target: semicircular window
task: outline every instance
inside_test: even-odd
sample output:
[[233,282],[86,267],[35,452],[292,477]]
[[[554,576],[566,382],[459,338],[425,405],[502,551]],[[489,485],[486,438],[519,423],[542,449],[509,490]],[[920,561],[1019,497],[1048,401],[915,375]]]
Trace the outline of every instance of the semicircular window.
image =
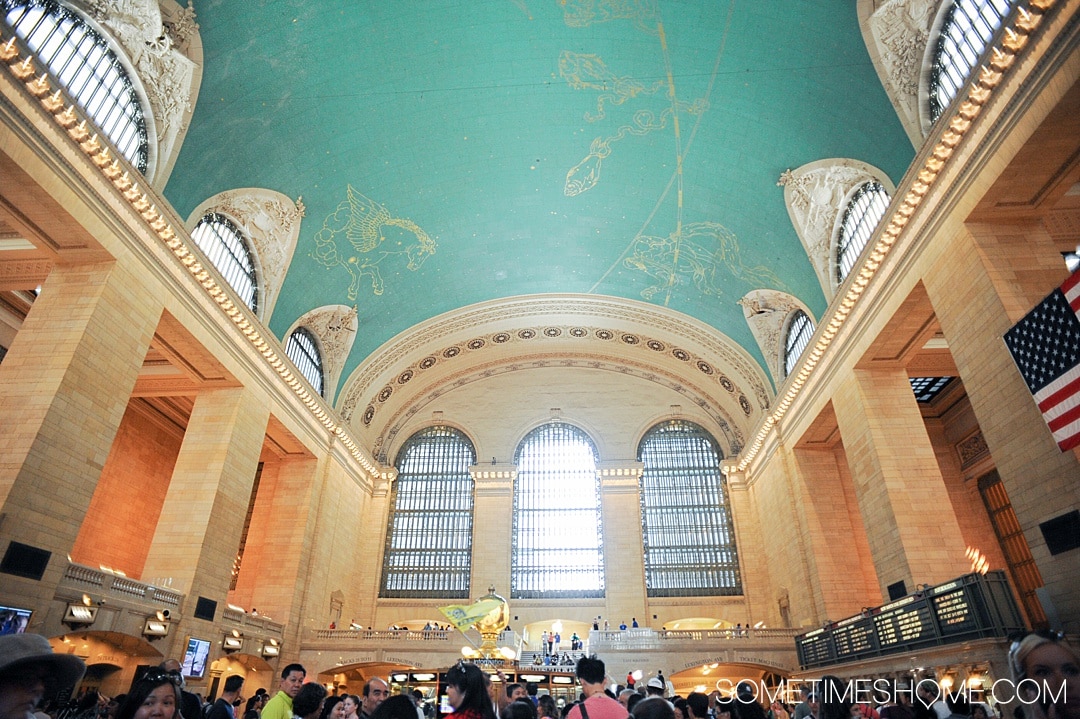
[[5,25],[9,25],[54,79],[125,158],[142,173],[146,172],[148,161],[148,135],[144,111],[127,71],[106,40],[77,13],[54,0],[0,0]]
[[845,280],[866,245],[884,216],[890,201],[889,195],[881,183],[874,181],[863,184],[853,195],[844,212],[838,236],[837,257],[837,279],[841,283]]
[[932,62],[929,89],[929,108],[931,121],[936,121],[944,112],[968,80],[987,46],[1015,5],[1015,0],[951,0],[940,30]]
[[801,355],[808,345],[814,330],[813,322],[803,310],[797,310],[793,315],[788,327],[785,343],[784,368],[785,377],[789,375],[797,363]]
[[230,286],[251,310],[257,311],[257,278],[252,253],[240,230],[230,219],[218,213],[210,212],[203,217],[192,232],[192,238]]
[[646,588],[648,597],[737,595],[743,593],[726,483],[720,469],[723,454],[712,436],[699,425],[684,420],[673,420],[652,427],[639,444],[638,458],[643,464],[640,486]]
[[312,333],[305,327],[299,327],[290,334],[285,347],[286,354],[301,373],[308,381],[320,396],[325,396],[323,390],[324,382],[322,362],[317,341]]
[[604,573],[601,534],[600,484],[597,470],[598,454],[593,442],[584,431],[567,423],[553,422],[533,430],[520,443],[515,458],[517,473],[514,481],[511,598],[579,598],[604,596]]

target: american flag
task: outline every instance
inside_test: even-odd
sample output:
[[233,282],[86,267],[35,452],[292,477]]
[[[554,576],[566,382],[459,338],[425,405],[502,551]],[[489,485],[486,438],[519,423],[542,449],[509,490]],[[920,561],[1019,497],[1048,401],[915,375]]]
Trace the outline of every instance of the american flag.
[[1080,315],[1080,270],[1072,274],[1061,287],[1055,290],[1005,334],[1004,339],[1020,372],[1061,450],[1066,451],[1080,444]]

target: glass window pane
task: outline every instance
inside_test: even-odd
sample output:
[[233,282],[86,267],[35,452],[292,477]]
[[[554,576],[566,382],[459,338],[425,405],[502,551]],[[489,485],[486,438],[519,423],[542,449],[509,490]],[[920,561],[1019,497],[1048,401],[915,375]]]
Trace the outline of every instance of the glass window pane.
[[599,477],[597,471],[597,452],[591,440],[582,430],[565,423],[550,423],[534,430],[521,442],[515,458],[517,469],[514,492],[511,598],[567,598],[604,596],[604,582]]
[[889,204],[890,198],[882,185],[876,181],[863,184],[854,194],[844,212],[838,237],[837,260],[837,276],[840,283],[845,280],[885,214]]
[[1016,4],[1015,0],[951,0],[951,4],[940,30],[931,70],[929,97],[930,118],[936,121],[951,103],[972,73],[988,44]]
[[473,482],[468,470],[475,462],[475,452],[470,441],[459,430],[436,426],[419,432],[406,441],[397,459],[398,476],[393,486],[380,598],[468,598],[470,586],[473,509]]
[[192,238],[225,280],[250,309],[257,312],[257,278],[251,253],[240,231],[232,221],[220,214],[211,212],[204,216],[192,232]]
[[789,326],[785,344],[785,355],[784,360],[785,376],[789,375],[797,363],[799,358],[808,345],[814,330],[813,322],[805,312],[798,310],[794,314]]
[[304,327],[299,327],[289,336],[285,349],[287,355],[320,396],[325,396],[323,390],[323,372],[321,358],[317,341],[312,333]]

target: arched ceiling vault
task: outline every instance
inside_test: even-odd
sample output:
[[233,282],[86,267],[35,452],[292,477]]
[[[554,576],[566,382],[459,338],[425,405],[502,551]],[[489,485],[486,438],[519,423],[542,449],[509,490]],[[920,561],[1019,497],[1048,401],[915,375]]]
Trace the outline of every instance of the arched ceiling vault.
[[[711,328],[741,348],[741,359],[760,368],[764,361],[737,302],[755,288],[788,292],[820,315],[826,300],[788,216],[778,179],[785,170],[824,158],[846,157],[875,166],[898,181],[912,158],[912,148],[869,58],[853,3],[843,1],[783,3],[653,0],[482,0],[475,2],[208,2],[195,0],[203,52],[202,84],[185,142],[164,193],[183,218],[217,193],[248,187],[264,188],[304,202],[299,238],[268,325],[280,337],[304,314],[323,306],[357,306],[357,338],[342,370],[339,398],[359,383],[355,403],[362,414],[371,398],[368,364],[382,375],[382,346],[433,317],[504,298],[565,293],[650,305]],[[537,318],[528,327],[573,327],[573,322]],[[633,332],[630,326],[588,325]],[[746,388],[756,413],[760,399]],[[526,329],[516,321],[502,329]]]

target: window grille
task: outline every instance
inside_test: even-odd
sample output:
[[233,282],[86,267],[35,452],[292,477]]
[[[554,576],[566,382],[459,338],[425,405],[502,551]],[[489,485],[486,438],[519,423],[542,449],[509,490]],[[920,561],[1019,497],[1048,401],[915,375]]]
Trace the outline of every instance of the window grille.
[[325,396],[323,387],[324,383],[322,361],[317,342],[313,334],[305,327],[299,327],[289,336],[285,349],[287,355],[320,396]]
[[797,363],[799,358],[808,345],[810,339],[814,331],[814,326],[808,315],[801,310],[797,310],[791,319],[786,337],[784,361],[785,377],[789,375]]
[[249,495],[249,501],[245,517],[239,546],[233,563],[229,588],[231,592],[236,589],[239,575],[242,567],[243,558],[249,533],[251,521],[254,513],[258,491],[265,463],[259,461],[255,474],[251,491]]
[[944,376],[940,377],[924,377],[908,378],[918,402],[924,403],[931,402],[937,395],[941,393],[953,378],[950,376]]
[[864,184],[854,193],[843,214],[838,238],[837,261],[837,279],[841,283],[846,279],[866,245],[884,216],[890,201],[888,193],[879,182],[873,181]]
[[640,481],[640,494],[647,596],[654,597],[738,595],[742,593],[739,565],[725,482],[719,467],[723,454],[709,433],[694,423],[676,420],[656,426],[645,435],[639,447],[638,458],[645,465]]
[[393,486],[390,502],[392,507],[386,538],[380,598],[468,598],[470,589],[473,512],[473,482],[468,470],[475,462],[475,450],[464,434],[452,428],[437,426],[419,432],[409,438],[399,454],[396,465],[399,475]]
[[968,80],[986,48],[1015,4],[1015,0],[951,0],[951,6],[942,24],[932,62],[929,90],[929,108],[931,121],[937,121]]
[[218,213],[211,212],[204,216],[192,232],[192,237],[198,246],[221,274],[226,281],[252,311],[257,311],[257,279],[252,254],[239,229],[230,219]]
[[604,580],[599,476],[596,467],[598,456],[593,442],[582,430],[564,423],[551,423],[535,429],[519,445],[515,459],[517,470],[514,489],[511,598],[575,598],[604,596]]
[[78,14],[54,0],[0,0],[0,11],[4,16],[4,21],[17,35],[100,131],[133,166],[145,174],[148,164],[148,139],[146,122],[141,103],[126,70],[105,39]]

